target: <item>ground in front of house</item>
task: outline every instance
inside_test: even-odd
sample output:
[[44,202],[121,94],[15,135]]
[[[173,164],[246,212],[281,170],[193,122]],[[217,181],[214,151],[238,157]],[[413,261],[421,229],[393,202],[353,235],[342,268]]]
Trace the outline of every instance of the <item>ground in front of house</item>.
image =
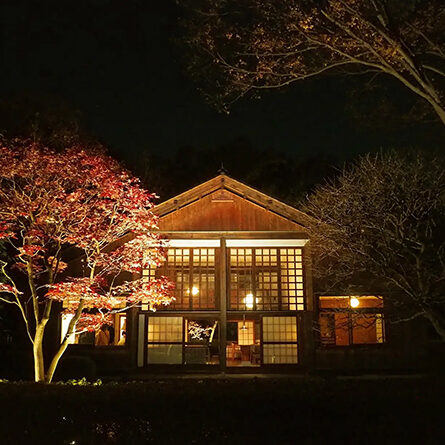
[[274,377],[270,378],[212,378],[152,379],[146,382],[106,383],[99,386],[41,385],[26,383],[0,383],[0,398],[2,405],[0,428],[2,444],[143,444],[321,444],[330,443],[353,444],[431,444],[442,443],[445,436],[445,424],[443,420],[443,406],[445,398],[445,378],[392,377],[335,379]]

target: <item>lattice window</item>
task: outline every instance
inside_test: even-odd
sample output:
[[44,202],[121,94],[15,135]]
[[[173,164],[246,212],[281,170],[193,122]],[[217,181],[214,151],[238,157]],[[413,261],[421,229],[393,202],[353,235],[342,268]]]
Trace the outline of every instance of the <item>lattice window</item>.
[[304,310],[304,302],[303,273],[302,250],[294,248],[288,249],[280,249],[281,281],[282,285],[281,295],[282,293],[282,310]]
[[258,248],[254,249],[236,248],[230,248],[230,310],[254,310],[267,311],[290,310],[305,310],[303,280],[302,248]]
[[263,342],[297,342],[297,332],[296,317],[263,317]]
[[253,345],[255,342],[255,338],[254,321],[242,321],[244,322],[239,321],[238,324],[238,344],[241,345]]
[[236,310],[250,310],[254,308],[255,304],[254,299],[253,268],[253,249],[230,249],[230,308]]
[[216,307],[215,294],[215,249],[201,248],[199,249],[193,249],[193,258],[192,279],[193,285],[190,292],[192,297],[192,307],[196,309],[213,309]]
[[148,364],[182,364],[183,360],[183,317],[148,317],[148,335],[147,360]]
[[297,321],[296,317],[263,317],[263,364],[296,364],[298,360],[297,329]]
[[288,344],[265,344],[263,347],[263,360],[264,364],[294,364],[298,363],[298,352],[296,344],[286,345]]
[[190,306],[190,249],[183,249],[169,248],[167,254],[167,259],[162,268],[164,273],[174,281],[175,285],[174,294],[175,300],[171,305],[167,306],[167,309],[188,309]]
[[216,278],[216,257],[217,250],[212,248],[169,248],[167,252],[167,258],[163,265],[155,271],[152,269],[144,271],[144,276],[148,279],[152,279],[156,276],[165,275],[169,277],[175,284],[174,296],[175,300],[169,305],[161,309],[164,310],[192,310],[217,309]]
[[256,293],[255,301],[257,310],[280,310],[279,299],[279,273],[277,249],[255,249]]
[[182,317],[149,317],[148,330],[148,342],[182,342],[183,337],[182,328]]

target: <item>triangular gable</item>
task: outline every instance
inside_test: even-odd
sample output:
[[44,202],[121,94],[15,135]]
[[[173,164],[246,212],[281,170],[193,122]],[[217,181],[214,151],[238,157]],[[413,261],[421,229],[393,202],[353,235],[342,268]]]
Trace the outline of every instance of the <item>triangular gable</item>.
[[306,215],[296,209],[225,175],[220,175],[158,205],[154,209],[154,213],[160,217],[159,225],[160,231],[196,231],[200,230],[223,231],[304,231],[304,223]]

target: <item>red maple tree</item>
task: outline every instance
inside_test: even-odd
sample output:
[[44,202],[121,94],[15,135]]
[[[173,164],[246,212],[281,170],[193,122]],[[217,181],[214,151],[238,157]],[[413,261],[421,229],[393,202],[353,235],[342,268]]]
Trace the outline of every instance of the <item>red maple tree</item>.
[[[87,330],[97,330],[118,309],[113,309],[118,302],[127,308],[143,302],[153,308],[170,303],[172,283],[165,277],[150,281],[141,278],[141,270],[163,262],[163,242],[155,232],[157,221],[152,211],[154,195],[144,190],[139,181],[119,166],[116,161],[100,152],[73,147],[58,153],[29,141],[14,140],[0,143],[0,238],[7,241],[11,261],[2,261],[3,282],[0,286],[0,300],[17,306],[24,320],[29,338],[33,346],[35,381],[51,382],[56,368],[73,334]],[[62,302],[64,309],[71,317],[67,332],[48,367],[44,364],[43,341],[46,328],[54,301]]]

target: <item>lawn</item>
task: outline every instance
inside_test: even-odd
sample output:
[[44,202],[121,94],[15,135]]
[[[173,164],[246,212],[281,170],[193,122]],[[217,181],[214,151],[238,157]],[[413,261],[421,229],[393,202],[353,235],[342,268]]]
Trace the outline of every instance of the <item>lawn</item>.
[[154,379],[146,382],[108,383],[99,386],[37,385],[29,383],[0,383],[0,398],[3,408],[0,420],[1,444],[135,444],[142,443],[165,444],[325,444],[329,443],[352,444],[428,444],[443,443],[445,430],[444,406],[445,396],[445,380],[438,378],[378,378],[326,379],[319,378],[217,379]]

